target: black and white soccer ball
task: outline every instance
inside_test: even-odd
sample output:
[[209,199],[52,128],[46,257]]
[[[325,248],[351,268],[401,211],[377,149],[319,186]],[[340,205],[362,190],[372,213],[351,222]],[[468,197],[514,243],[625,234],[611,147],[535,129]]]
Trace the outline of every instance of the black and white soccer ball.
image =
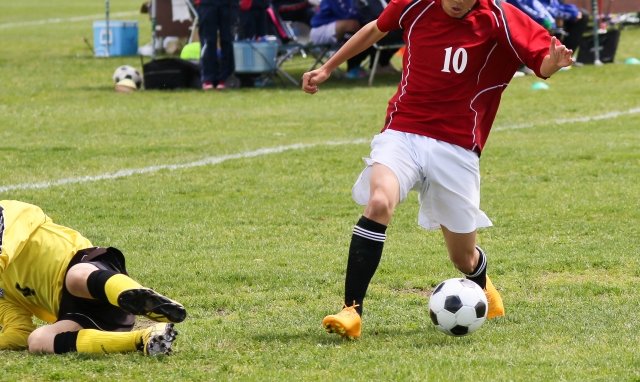
[[448,335],[459,337],[471,334],[478,330],[485,321],[487,316],[488,308],[488,304],[486,296],[482,288],[477,284],[470,280],[462,278],[453,278],[444,281],[438,285],[432,294],[429,301],[430,316],[437,329]]
[[113,74],[113,78],[114,84],[116,84],[121,81],[125,79],[129,79],[133,81],[139,90],[142,85],[142,77],[139,71],[133,67],[128,65],[124,65],[117,68]]

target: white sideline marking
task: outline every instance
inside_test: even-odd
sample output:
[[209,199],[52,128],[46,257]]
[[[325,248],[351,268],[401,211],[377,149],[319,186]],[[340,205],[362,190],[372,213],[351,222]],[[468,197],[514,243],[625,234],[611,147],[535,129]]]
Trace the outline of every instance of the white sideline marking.
[[[321,145],[326,145],[333,146],[338,145],[357,144],[370,142],[370,139],[358,139],[358,140],[335,142],[329,142],[313,144],[296,144],[271,148],[267,148],[236,154],[232,154],[216,157],[209,157],[193,162],[181,164],[168,164],[135,169],[120,170],[114,173],[107,173],[102,175],[68,178],[55,181],[35,183],[29,183],[0,187],[0,193],[21,189],[40,189],[69,184],[74,183],[81,183],[132,176],[136,174],[143,174],[157,172],[161,170],[166,169],[171,171],[175,170],[220,163],[232,159],[248,158],[291,150],[295,150],[309,148]],[[533,124],[526,124],[497,127],[492,130],[504,130],[528,128],[538,125],[557,124],[584,122],[606,119],[615,118],[619,116],[640,113],[640,108],[636,108],[625,111],[616,111],[600,115],[575,118],[545,121]]]
[[616,111],[607,113],[600,115],[566,119],[550,120],[536,123],[516,125],[510,126],[505,126],[493,128],[492,131],[506,130],[527,128],[532,127],[537,125],[560,124],[582,122],[586,122],[599,120],[606,119],[616,118],[623,115],[627,115],[640,113],[640,108],[635,108],[625,111]]
[[358,140],[335,142],[328,142],[316,144],[296,144],[271,148],[265,148],[237,154],[232,154],[215,157],[209,157],[193,162],[181,164],[169,164],[153,166],[143,168],[122,170],[116,172],[93,176],[66,178],[55,181],[35,183],[29,183],[0,187],[0,193],[21,189],[40,189],[69,184],[91,182],[108,179],[112,179],[131,176],[137,174],[144,174],[157,172],[166,169],[171,171],[175,170],[221,163],[228,160],[247,158],[282,152],[289,150],[295,150],[309,148],[321,145],[327,145],[332,146],[364,143],[371,141],[368,139],[358,139]]
[[[19,22],[0,24],[0,29],[5,29],[14,27],[18,27],[40,25],[55,23],[73,22],[93,20],[102,20],[105,18],[105,14],[98,14],[100,15],[82,16],[67,18],[60,18],[40,20],[23,22]],[[135,15],[140,13],[138,12],[128,11],[130,12],[122,12],[114,13],[110,14],[110,17],[117,17],[130,16]]]

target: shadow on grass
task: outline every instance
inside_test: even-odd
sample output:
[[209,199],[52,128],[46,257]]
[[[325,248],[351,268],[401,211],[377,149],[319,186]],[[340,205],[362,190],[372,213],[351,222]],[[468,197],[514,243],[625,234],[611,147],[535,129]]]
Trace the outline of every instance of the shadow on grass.
[[[296,92],[303,93],[301,88],[301,80],[304,70],[287,71],[300,85],[296,86],[284,76],[280,75],[270,80],[268,85],[260,87],[243,87],[239,89],[227,89],[223,91],[209,91],[205,92],[201,89],[195,88],[161,89],[141,89],[136,92],[140,92],[162,94],[175,94],[196,93],[205,94],[209,93],[214,94],[223,94],[229,92],[247,92],[264,91],[268,92],[277,91]],[[355,80],[340,78],[333,76],[319,86],[321,90],[330,89],[376,88],[391,88],[395,90],[401,78],[399,74],[384,74],[382,75],[376,75],[372,86],[368,86],[368,78]],[[113,86],[109,85],[89,86],[84,85],[80,86],[73,86],[70,88],[77,91],[90,92],[103,92],[115,93]]]
[[351,340],[342,338],[335,334],[323,333],[321,328],[315,333],[311,334],[307,332],[289,333],[265,333],[253,335],[252,339],[258,342],[271,343],[271,342],[288,343],[308,342],[317,344],[319,346],[338,346],[348,344],[352,344],[378,342],[388,343],[390,341],[399,341],[408,346],[417,348],[426,347],[441,347],[445,348],[463,346],[468,346],[471,336],[467,337],[451,337],[443,334],[434,329],[430,330],[419,329],[387,329],[377,330],[373,332],[363,332],[361,338],[356,340]]

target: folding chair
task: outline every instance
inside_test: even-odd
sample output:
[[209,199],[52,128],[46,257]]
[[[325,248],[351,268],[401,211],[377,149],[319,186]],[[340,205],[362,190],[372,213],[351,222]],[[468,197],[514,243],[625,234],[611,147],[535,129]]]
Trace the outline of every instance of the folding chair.
[[[314,63],[310,67],[308,71],[313,70],[322,65],[333,55],[332,49],[336,46],[333,44],[313,44],[305,46],[307,48],[315,59]],[[339,73],[342,75],[342,71],[338,68]]]
[[[278,50],[278,56],[276,60],[276,68],[277,72],[286,78],[296,86],[299,86],[299,82],[293,78],[282,69],[282,65],[287,61],[299,53],[306,58],[308,53],[316,59],[307,71],[313,70],[320,65],[325,63],[331,55],[332,44],[302,44],[297,41],[297,37],[291,25],[291,22],[287,22],[282,19],[274,4],[267,8],[268,19],[271,23],[273,33],[276,37],[279,43]],[[338,68],[336,76],[340,77],[342,73]]]
[[387,50],[392,49],[397,50],[405,46],[405,43],[389,44],[381,44],[373,43],[373,47],[376,51],[373,63],[370,66],[370,74],[368,84],[370,86],[372,86],[373,80],[378,66],[380,54],[382,50]]
[[[307,71],[313,70],[324,64],[333,54],[335,46],[332,44],[311,44],[289,43],[289,44],[278,45],[278,56],[276,62],[276,70],[296,86],[300,85],[298,81],[293,78],[281,68],[284,63],[299,53],[305,58],[307,57],[307,51],[314,58],[314,62],[312,63]],[[336,68],[332,74],[338,78],[342,78],[345,73],[341,68]]]

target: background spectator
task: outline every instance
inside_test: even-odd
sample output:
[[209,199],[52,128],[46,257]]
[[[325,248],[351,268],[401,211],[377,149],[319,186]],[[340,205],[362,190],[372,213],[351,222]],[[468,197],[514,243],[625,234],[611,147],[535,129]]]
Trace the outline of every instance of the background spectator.
[[565,4],[563,0],[538,0],[545,5],[549,13],[555,17],[556,22],[558,29],[563,33],[556,33],[556,35],[567,48],[575,52],[580,45],[583,35],[589,21],[589,14],[587,10],[578,8],[575,4]]
[[284,21],[298,21],[311,26],[311,20],[317,11],[317,7],[305,0],[273,0],[272,3]]
[[[236,23],[239,4],[237,0],[199,0],[198,8],[199,26],[199,36],[202,47],[201,54],[201,79],[204,90],[216,89],[221,90],[225,89],[225,80],[232,75],[234,71],[232,25]],[[219,58],[217,53],[218,38],[221,52]]]
[[266,10],[269,5],[269,0],[240,0],[240,9],[239,18],[242,31],[242,37],[245,39],[251,40],[263,38],[267,33],[267,15]]
[[[372,21],[376,20],[387,6],[387,2],[384,0],[358,0],[357,7],[362,25],[365,25]],[[393,56],[396,52],[395,50],[381,50],[378,65],[376,72],[380,74],[399,73],[400,71],[393,66],[390,61]],[[387,32],[387,35],[377,42],[380,45],[386,45],[404,43],[403,37],[404,29],[398,29]],[[373,63],[376,50],[373,48],[369,48],[370,62]]]
[[522,11],[535,21],[546,29],[551,33],[552,35],[557,28],[555,21],[555,17],[548,11],[546,6],[538,0],[507,0],[507,3],[511,4]]
[[[360,16],[357,10],[357,0],[322,0],[319,10],[311,20],[311,24],[310,39],[313,44],[341,44],[355,33],[361,28]],[[370,54],[366,50],[347,61],[347,74],[344,76],[349,79],[355,79],[366,78],[367,73],[359,64]]]

